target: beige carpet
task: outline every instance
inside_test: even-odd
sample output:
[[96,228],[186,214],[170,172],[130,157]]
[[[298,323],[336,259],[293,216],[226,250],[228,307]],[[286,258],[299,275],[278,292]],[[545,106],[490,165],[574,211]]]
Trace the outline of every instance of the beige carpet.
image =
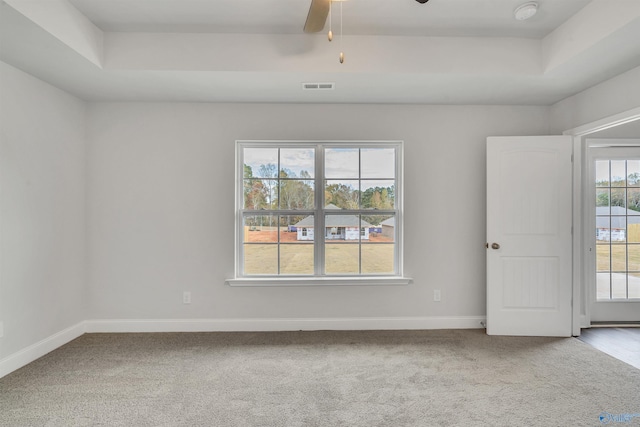
[[[640,414],[640,371],[575,339],[488,337],[480,330],[451,330],[443,331],[293,332],[271,333],[87,334],[0,380],[0,425],[5,426],[432,426],[598,426],[600,414]],[[624,424],[610,419],[610,425],[640,425],[640,416]]]

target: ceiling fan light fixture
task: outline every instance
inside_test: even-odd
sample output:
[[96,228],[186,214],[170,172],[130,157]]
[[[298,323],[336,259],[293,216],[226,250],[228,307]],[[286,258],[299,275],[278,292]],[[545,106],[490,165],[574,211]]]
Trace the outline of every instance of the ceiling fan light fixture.
[[523,4],[514,10],[514,15],[515,19],[521,21],[529,19],[537,13],[538,9],[538,4],[535,2],[529,2]]

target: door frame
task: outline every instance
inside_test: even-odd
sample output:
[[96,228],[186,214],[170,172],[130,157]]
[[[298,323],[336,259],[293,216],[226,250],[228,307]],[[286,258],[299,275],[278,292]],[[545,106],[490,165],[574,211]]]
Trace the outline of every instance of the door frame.
[[[593,203],[596,194],[595,181],[595,160],[600,159],[622,160],[631,159],[636,160],[640,159],[640,154],[630,155],[628,150],[633,149],[636,153],[640,152],[640,138],[626,138],[622,139],[602,138],[589,138],[586,144],[587,153],[585,167],[585,178],[584,182],[586,198],[584,214],[585,232],[584,236],[585,250],[585,301],[590,314],[590,320],[601,321],[605,319],[598,319],[597,313],[609,317],[620,316],[616,320],[623,322],[636,318],[637,301],[620,300],[603,302],[597,302],[595,269],[596,271],[596,255],[590,250],[596,248],[596,237],[594,233],[596,226],[595,207]],[[626,153],[619,152],[626,148]]]
[[585,237],[590,230],[586,229],[588,225],[584,217],[588,198],[588,189],[583,183],[584,177],[588,170],[586,137],[597,132],[640,120],[640,107],[638,107],[564,131],[563,135],[573,136],[573,153],[574,157],[573,170],[573,207],[573,310],[572,335],[580,336],[580,328],[591,328],[591,314],[588,283],[587,277],[589,265]]

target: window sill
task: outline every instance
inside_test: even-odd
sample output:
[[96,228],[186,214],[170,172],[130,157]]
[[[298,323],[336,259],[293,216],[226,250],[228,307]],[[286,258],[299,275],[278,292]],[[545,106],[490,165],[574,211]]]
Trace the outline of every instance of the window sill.
[[404,277],[397,277],[329,277],[323,278],[315,277],[311,278],[291,277],[269,278],[246,278],[228,279],[224,282],[231,287],[278,287],[319,286],[398,286],[407,285],[412,282],[412,278]]

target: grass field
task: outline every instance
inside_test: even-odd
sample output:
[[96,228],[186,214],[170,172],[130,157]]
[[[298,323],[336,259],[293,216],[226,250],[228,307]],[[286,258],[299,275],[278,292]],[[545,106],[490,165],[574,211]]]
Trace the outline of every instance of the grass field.
[[[621,272],[628,271],[636,271],[640,272],[640,244],[629,245],[619,244],[611,244],[598,244],[596,247],[597,272],[614,271]],[[636,277],[640,277],[640,273],[632,273]]]
[[[245,241],[254,244],[245,244],[244,248],[245,258],[244,270],[246,274],[278,274],[278,245],[280,249],[280,274],[302,275],[313,274],[314,246],[312,241],[302,242],[296,240],[296,233],[286,232],[280,232],[280,245],[272,244],[277,242],[277,231],[262,229],[258,231],[245,231]],[[327,274],[392,274],[394,270],[394,252],[395,246],[392,239],[378,235],[361,244],[343,241],[326,243],[325,248],[325,270]],[[360,272],[360,257],[362,270]]]

